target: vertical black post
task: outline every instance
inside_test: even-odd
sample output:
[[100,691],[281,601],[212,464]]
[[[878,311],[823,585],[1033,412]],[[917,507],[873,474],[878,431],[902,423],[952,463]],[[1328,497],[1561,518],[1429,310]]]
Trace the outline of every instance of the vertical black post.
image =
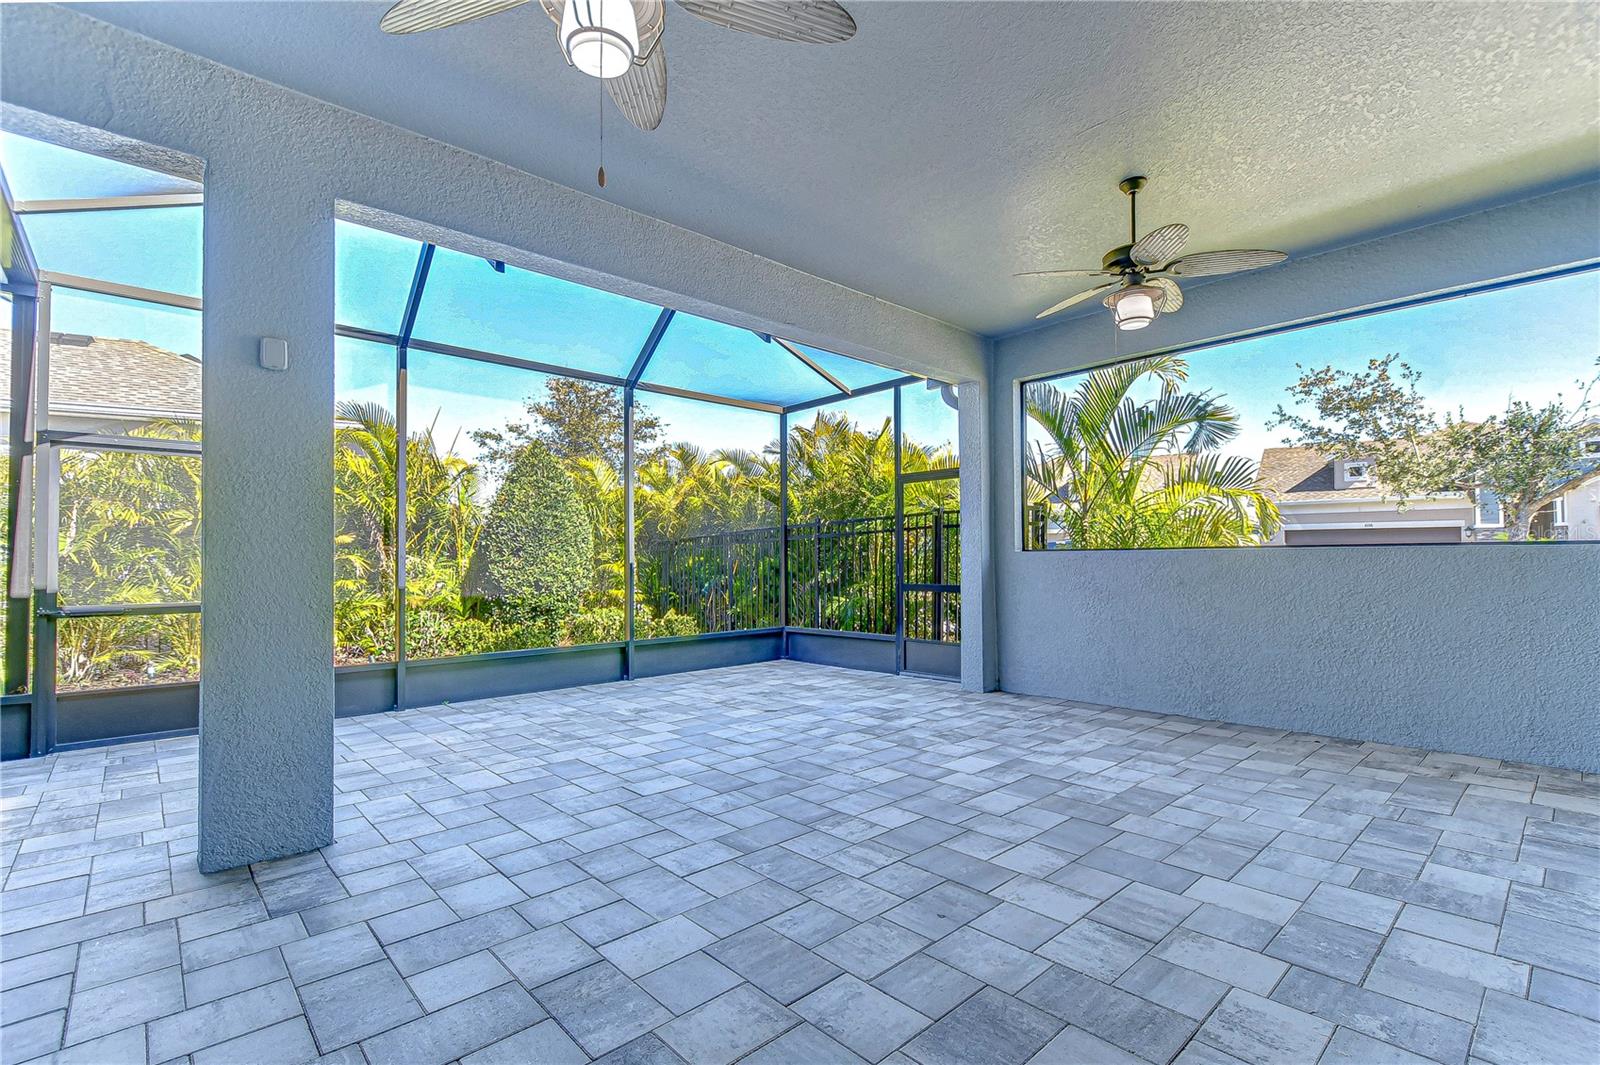
[[[942,507],[934,507],[933,512],[933,558],[932,565],[933,571],[932,582],[937,585],[943,585],[945,580],[944,535],[944,520]],[[943,627],[944,592],[935,590],[932,597],[933,603],[932,639],[943,640]]]
[[779,569],[778,622],[783,628],[780,651],[782,657],[788,658],[788,637],[789,613],[788,609],[789,565],[788,547],[789,537],[789,416],[786,412],[779,415]]
[[[4,529],[0,533],[6,537],[6,548],[9,553],[18,545],[21,522],[31,522],[31,516],[20,512],[18,505],[22,489],[23,455],[31,452],[33,435],[29,424],[28,396],[32,374],[37,302],[34,296],[15,293],[12,301],[10,367],[10,382],[7,467],[8,471]],[[13,597],[10,593],[21,588],[7,587],[5,600],[3,681],[0,685],[0,693],[11,694],[27,690],[29,634],[29,599],[26,593]],[[7,555],[11,566],[17,565],[15,553]],[[31,588],[27,573],[18,576]],[[10,583],[11,573],[2,575]]]
[[822,524],[820,518],[812,523],[812,542],[813,566],[811,576],[811,597],[813,601],[814,624],[816,628],[823,628],[822,607],[822,572],[820,554],[820,548],[822,536]]
[[895,671],[899,674],[905,667],[905,616],[904,603],[905,563],[904,498],[902,475],[902,386],[896,386],[893,391],[893,406],[892,429],[894,434],[893,447],[895,551],[895,642],[896,650]]
[[634,414],[635,390],[630,384],[623,389],[623,465],[624,521],[625,643],[624,648],[623,679],[632,679],[634,670],[636,607],[636,574],[634,492]]
[[409,429],[408,422],[408,355],[410,341],[435,248],[432,244],[424,244],[420,251],[404,311],[396,349],[396,487],[397,491],[396,532],[396,583],[397,605],[396,630],[396,710],[404,710],[407,704],[405,671],[407,659],[408,559],[409,514],[408,473]]
[[51,382],[50,369],[51,285],[40,282],[36,307],[32,391],[32,470],[33,550],[29,556],[33,566],[34,612],[34,669],[30,723],[31,755],[40,756],[52,750],[56,741],[56,675],[58,656],[56,610],[58,603],[59,554],[59,448],[40,442],[49,425]]
[[395,623],[395,709],[406,709],[405,690],[405,670],[407,658],[408,561],[407,556],[407,539],[409,534],[407,477],[408,473],[408,348],[404,343],[396,347],[396,460],[395,577],[396,616]]

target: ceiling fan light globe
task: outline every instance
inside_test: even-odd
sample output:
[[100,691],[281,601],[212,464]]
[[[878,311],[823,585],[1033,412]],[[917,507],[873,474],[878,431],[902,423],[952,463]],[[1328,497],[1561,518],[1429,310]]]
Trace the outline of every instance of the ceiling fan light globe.
[[1135,330],[1145,328],[1157,318],[1156,301],[1163,295],[1158,289],[1144,285],[1134,285],[1114,293],[1105,300],[1111,309],[1116,327],[1122,330]]
[[560,45],[569,63],[585,74],[604,79],[619,77],[628,71],[639,55],[640,45],[637,20],[632,3],[627,0],[565,0],[558,33]]

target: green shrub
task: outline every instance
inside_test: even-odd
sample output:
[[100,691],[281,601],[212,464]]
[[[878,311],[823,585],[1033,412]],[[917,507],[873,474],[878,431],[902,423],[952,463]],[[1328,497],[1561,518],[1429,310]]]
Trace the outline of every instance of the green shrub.
[[626,627],[625,611],[622,607],[606,606],[586,610],[570,619],[567,625],[567,642],[573,645],[582,645],[621,641],[625,639]]
[[563,620],[574,615],[593,581],[593,531],[570,476],[543,443],[534,441],[521,448],[493,500],[464,581],[463,597],[471,614],[520,625],[532,624],[556,631]]

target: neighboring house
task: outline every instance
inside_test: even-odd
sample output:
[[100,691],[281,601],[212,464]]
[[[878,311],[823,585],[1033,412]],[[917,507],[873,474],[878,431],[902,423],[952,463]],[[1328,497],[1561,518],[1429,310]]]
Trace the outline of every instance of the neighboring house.
[[[1264,450],[1259,467],[1259,484],[1277,500],[1283,526],[1269,544],[1283,546],[1488,542],[1504,535],[1499,504],[1491,492],[1479,492],[1476,506],[1466,492],[1437,493],[1408,499],[1404,508],[1384,492],[1375,464],[1366,459],[1332,460],[1309,448],[1283,447]],[[1600,430],[1598,426],[1594,438],[1585,438],[1583,470],[1563,486],[1559,495],[1535,516],[1531,535],[1543,539],[1600,539]]]
[[1277,502],[1282,522],[1280,532],[1269,541],[1269,545],[1304,546],[1363,544],[1458,543],[1468,538],[1466,531],[1476,523],[1472,505],[1464,491],[1410,498],[1404,511],[1381,489],[1374,464],[1368,460],[1330,460],[1310,448],[1281,447],[1264,449],[1259,465],[1258,482]]
[[[50,341],[50,387],[49,404],[51,428],[65,431],[121,434],[154,420],[199,420],[201,413],[201,368],[199,359],[136,340],[92,337],[79,334],[52,333]],[[10,359],[0,357],[0,417],[8,418],[11,402]],[[11,330],[0,328],[0,352],[10,353]]]
[[[1555,498],[1536,513],[1530,527],[1530,535],[1540,539],[1600,541],[1600,422],[1591,426],[1581,442],[1580,471],[1562,486]],[[1492,492],[1480,491],[1478,495],[1477,518],[1473,539],[1494,540],[1503,535],[1503,521],[1499,501]]]

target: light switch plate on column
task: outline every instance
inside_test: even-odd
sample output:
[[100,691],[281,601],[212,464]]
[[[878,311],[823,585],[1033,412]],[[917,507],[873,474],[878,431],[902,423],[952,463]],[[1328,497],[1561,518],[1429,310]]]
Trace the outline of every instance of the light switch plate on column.
[[287,340],[280,338],[264,337],[260,339],[259,352],[259,361],[262,368],[269,370],[282,371],[287,369],[288,363],[288,353]]

